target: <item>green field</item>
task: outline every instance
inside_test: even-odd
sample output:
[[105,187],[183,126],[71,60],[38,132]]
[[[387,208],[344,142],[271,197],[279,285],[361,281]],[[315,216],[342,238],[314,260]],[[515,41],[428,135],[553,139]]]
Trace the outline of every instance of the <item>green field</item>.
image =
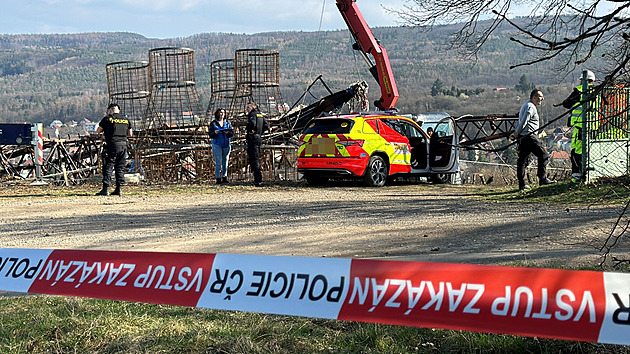
[[630,347],[563,341],[558,340],[396,326],[235,312],[101,300],[47,296],[26,296],[0,299],[0,352],[7,353],[40,352],[65,353],[73,352],[78,353],[94,352],[103,353],[202,353],[307,353],[322,352],[345,353],[402,353],[413,352],[426,353],[445,352],[468,353],[593,353],[630,352]]

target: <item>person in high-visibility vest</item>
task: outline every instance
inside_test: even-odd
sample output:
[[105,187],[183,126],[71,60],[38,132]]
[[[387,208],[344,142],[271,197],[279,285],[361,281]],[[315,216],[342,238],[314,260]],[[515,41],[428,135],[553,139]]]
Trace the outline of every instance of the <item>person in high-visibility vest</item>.
[[587,74],[588,88],[584,89],[582,85],[583,76],[580,76],[580,85],[575,87],[570,95],[563,102],[552,105],[555,107],[562,106],[568,109],[573,109],[566,125],[574,128],[571,142],[571,166],[572,172],[571,181],[577,183],[581,181],[582,177],[582,111],[587,107],[587,103],[582,103],[585,99],[584,92],[592,88],[595,77],[594,73],[587,69]]

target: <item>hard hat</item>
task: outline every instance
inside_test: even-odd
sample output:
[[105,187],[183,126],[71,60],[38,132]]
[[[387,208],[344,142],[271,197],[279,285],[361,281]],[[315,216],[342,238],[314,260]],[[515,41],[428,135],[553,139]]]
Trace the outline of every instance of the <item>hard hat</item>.
[[[586,70],[587,76],[587,80],[591,81],[595,81],[595,75],[592,71],[588,70]],[[580,75],[580,80],[584,79],[583,78],[583,72],[581,76]]]

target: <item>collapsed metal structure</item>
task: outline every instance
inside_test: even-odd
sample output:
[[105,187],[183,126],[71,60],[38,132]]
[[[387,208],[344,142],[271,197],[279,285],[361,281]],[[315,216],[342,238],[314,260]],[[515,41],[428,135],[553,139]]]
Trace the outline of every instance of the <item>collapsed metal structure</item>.
[[207,166],[211,156],[208,142],[207,121],[196,86],[194,59],[194,52],[189,48],[169,47],[149,50],[149,68],[150,94],[143,120],[143,129],[136,132],[134,155],[134,164],[148,181],[179,181],[208,177],[204,172],[209,170]]
[[229,174],[233,180],[250,179],[244,142],[246,119],[244,111],[248,102],[256,102],[269,121],[273,130],[264,137],[265,144],[261,152],[261,162],[267,179],[297,179],[297,174],[294,167],[295,146],[285,146],[283,139],[277,139],[284,134],[281,117],[285,105],[279,87],[279,53],[273,50],[253,49],[244,49],[236,51],[234,59],[217,60],[211,64],[211,98],[206,110],[202,108],[195,81],[194,52],[186,48],[157,48],[149,52],[150,95],[143,126],[135,139],[135,163],[148,181],[164,181],[171,182],[209,180],[214,178],[214,162],[211,151],[211,140],[208,134],[208,124],[214,117],[213,112],[219,108],[225,108],[235,128],[230,161]]
[[9,145],[0,147],[0,181],[30,181],[43,180],[54,184],[67,186],[80,184],[87,179],[95,175],[97,171],[99,158],[102,147],[102,140],[93,136],[87,135],[75,138],[63,139],[48,139],[43,142],[44,159],[41,168],[41,176],[36,176],[34,147],[30,145]]
[[[131,140],[132,166],[130,172],[140,173],[147,181],[174,182],[213,179],[214,162],[207,127],[213,111],[220,107],[225,108],[236,129],[230,161],[230,177],[235,180],[251,179],[245,151],[244,130],[246,123],[245,106],[250,102],[256,102],[271,124],[271,131],[264,136],[261,159],[265,179],[297,179],[295,164],[296,147],[285,143],[296,131],[290,128],[285,117],[289,107],[284,103],[280,90],[279,51],[259,49],[244,49],[236,51],[234,59],[224,59],[212,63],[212,96],[205,111],[196,88],[194,52],[189,48],[169,47],[150,49],[148,61],[120,61],[107,64],[106,69],[109,102],[119,104],[122,114],[131,120],[135,135]],[[83,179],[94,176],[97,171],[102,150],[102,139],[89,135],[65,139],[47,139],[44,144],[45,163],[42,178],[68,184],[79,183]],[[21,180],[34,178],[33,149],[28,146],[3,146],[0,155],[3,177]],[[298,118],[293,111],[293,120]]]
[[465,115],[454,119],[457,126],[458,136],[457,140],[462,148],[480,147],[483,143],[503,138],[507,138],[514,130],[518,121],[518,115],[495,114],[493,115],[479,116]]
[[262,113],[267,117],[270,122],[277,122],[279,117],[283,115],[288,107],[284,103],[280,89],[279,52],[275,50],[259,49],[241,49],[236,51],[234,59],[219,60],[212,63],[212,98],[208,106],[208,112],[210,113],[221,107],[226,109],[227,115],[235,126],[242,126],[246,124],[245,108],[248,102],[255,102]]

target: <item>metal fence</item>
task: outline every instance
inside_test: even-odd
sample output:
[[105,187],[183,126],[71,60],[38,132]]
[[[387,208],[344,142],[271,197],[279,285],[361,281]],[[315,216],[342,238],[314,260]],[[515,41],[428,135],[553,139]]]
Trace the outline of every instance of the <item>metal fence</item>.
[[629,134],[629,112],[630,88],[616,87],[605,87],[597,97],[589,102],[583,113],[584,124],[583,135],[583,174],[588,182],[603,177],[617,177],[626,175],[630,173],[629,157],[630,153]]

